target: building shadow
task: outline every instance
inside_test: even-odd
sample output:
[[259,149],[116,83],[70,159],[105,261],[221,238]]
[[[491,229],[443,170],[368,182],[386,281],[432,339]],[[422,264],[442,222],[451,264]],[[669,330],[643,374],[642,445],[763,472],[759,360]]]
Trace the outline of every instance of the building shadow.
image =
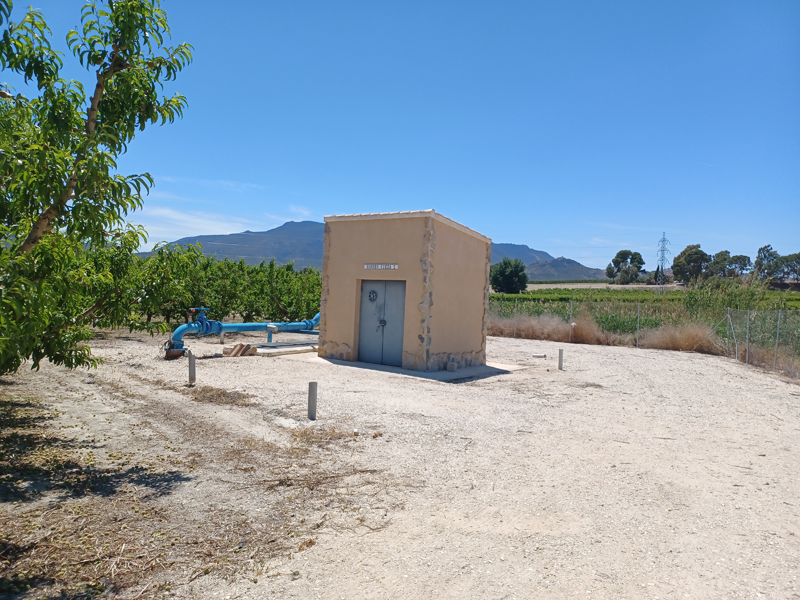
[[392,366],[355,361],[349,361],[327,358],[318,359],[333,365],[358,369],[388,373],[420,379],[450,383],[461,383],[489,378],[502,375],[507,375],[524,367],[491,364],[462,368],[452,372],[443,370],[430,372],[410,370]]

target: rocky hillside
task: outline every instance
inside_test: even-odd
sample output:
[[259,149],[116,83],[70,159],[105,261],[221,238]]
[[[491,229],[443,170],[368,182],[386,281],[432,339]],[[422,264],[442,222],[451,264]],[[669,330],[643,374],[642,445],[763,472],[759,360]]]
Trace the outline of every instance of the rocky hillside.
[[597,280],[607,281],[604,270],[589,268],[573,260],[563,257],[555,258],[546,252],[529,248],[527,245],[497,243],[492,245],[492,252],[491,263],[495,264],[503,260],[503,258],[520,259],[527,265],[526,272],[531,281]]
[[275,259],[278,263],[283,264],[293,261],[297,269],[309,266],[322,269],[324,224],[311,221],[288,222],[274,229],[262,232],[245,231],[241,233],[222,235],[203,235],[183,238],[173,243],[180,244],[201,243],[205,256],[215,256],[220,260],[227,258],[234,261],[244,259],[246,263],[253,265],[258,264],[263,260]]
[[[253,265],[273,258],[281,265],[293,261],[296,268],[313,267],[322,269],[324,224],[311,221],[298,222],[288,222],[274,229],[261,232],[246,231],[241,233],[222,235],[202,235],[183,238],[175,241],[176,245],[201,243],[205,256],[215,256],[220,260],[226,258],[236,261],[244,259],[246,263]],[[505,257],[522,260],[527,266],[526,270],[531,280],[605,279],[604,271],[597,269],[591,269],[567,258],[555,258],[546,252],[533,249],[525,245],[497,243],[492,245],[492,264],[499,262]]]
[[502,243],[493,243],[491,251],[491,263],[495,264],[502,261],[504,258],[519,259],[526,264],[553,260],[554,257],[546,252],[532,249],[525,245]]
[[543,261],[533,262],[527,265],[526,270],[530,281],[558,281],[581,280],[592,280],[609,281],[606,276],[604,270],[591,268],[585,266],[573,260],[564,257],[560,257],[547,261]]

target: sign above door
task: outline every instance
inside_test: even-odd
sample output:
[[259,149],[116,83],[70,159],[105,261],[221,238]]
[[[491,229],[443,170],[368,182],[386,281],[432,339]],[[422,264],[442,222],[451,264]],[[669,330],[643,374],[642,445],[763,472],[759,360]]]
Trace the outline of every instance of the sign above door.
[[398,264],[376,264],[365,264],[363,269],[370,270],[398,270]]

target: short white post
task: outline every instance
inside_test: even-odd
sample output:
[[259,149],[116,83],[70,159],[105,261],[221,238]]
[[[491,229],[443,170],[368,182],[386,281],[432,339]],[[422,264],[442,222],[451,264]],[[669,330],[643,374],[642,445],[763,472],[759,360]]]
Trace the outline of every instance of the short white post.
[[563,349],[559,349],[558,362],[558,370],[563,370]]
[[224,332],[223,330],[220,334],[220,342],[218,342],[222,345],[224,345]]
[[308,418],[313,421],[316,420],[317,400],[317,382],[309,382],[308,395]]
[[195,355],[190,351],[187,351],[188,357],[188,377],[190,386],[194,385],[196,381],[196,362]]

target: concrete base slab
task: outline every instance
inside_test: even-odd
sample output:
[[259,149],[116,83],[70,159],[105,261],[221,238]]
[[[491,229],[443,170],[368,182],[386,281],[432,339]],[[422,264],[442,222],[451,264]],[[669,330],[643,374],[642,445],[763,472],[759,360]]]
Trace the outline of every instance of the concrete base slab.
[[466,380],[482,379],[505,374],[529,368],[528,366],[508,365],[497,363],[488,363],[484,365],[459,369],[454,372],[442,371],[426,372],[409,370],[391,366],[374,364],[355,361],[345,361],[336,359],[322,358],[315,355],[308,354],[300,356],[287,356],[286,359],[300,360],[317,363],[389,373],[419,379],[424,379],[443,382],[454,382]]
[[315,353],[317,352],[317,345],[308,345],[300,346],[294,345],[292,346],[281,347],[275,348],[258,346],[256,355],[264,357],[275,357],[294,354]]

